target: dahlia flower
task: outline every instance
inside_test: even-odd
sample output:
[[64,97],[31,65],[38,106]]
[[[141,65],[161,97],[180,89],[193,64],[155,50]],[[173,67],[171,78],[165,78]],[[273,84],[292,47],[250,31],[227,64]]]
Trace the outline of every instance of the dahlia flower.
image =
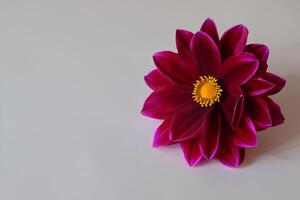
[[153,91],[145,101],[141,113],[146,116],[163,120],[155,132],[153,147],[168,145],[179,143],[185,158],[189,166],[195,166],[202,160],[210,160],[215,158],[225,165],[231,167],[236,167],[243,162],[246,148],[258,146],[257,132],[285,122],[279,106],[269,96],[279,92],[285,85],[285,79],[267,71],[268,66],[267,61],[269,53],[268,47],[263,44],[247,44],[248,29],[243,25],[234,26],[228,30],[219,38],[216,26],[213,20],[207,19],[202,25],[199,32],[195,33],[185,30],[176,30],[176,44],[178,53],[167,51],[161,51],[154,54],[153,58],[156,68],[144,77],[146,83]]

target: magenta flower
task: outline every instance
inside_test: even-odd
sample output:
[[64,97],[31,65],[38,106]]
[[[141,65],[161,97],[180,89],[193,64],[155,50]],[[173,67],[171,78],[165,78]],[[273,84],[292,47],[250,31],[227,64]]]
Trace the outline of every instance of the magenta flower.
[[180,143],[185,158],[190,166],[194,166],[204,159],[209,160],[215,157],[225,165],[231,167],[236,167],[244,160],[245,148],[257,146],[257,132],[284,122],[284,118],[278,105],[269,96],[278,92],[285,86],[285,80],[274,74],[267,72],[267,61],[269,53],[268,47],[262,44],[247,44],[248,29],[242,25],[235,26],[226,31],[220,39],[214,21],[208,18],[201,27],[200,31],[194,34],[185,30],[176,30],[176,44],[178,52],[162,51],[154,54],[153,59],[157,68],[145,76],[145,82],[153,91],[144,103],[142,114],[153,118],[162,119],[162,123],[155,132],[153,147]]

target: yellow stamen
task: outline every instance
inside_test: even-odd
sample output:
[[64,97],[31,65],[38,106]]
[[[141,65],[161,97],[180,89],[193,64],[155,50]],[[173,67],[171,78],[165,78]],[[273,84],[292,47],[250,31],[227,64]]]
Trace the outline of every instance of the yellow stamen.
[[220,102],[221,92],[223,91],[218,83],[218,80],[215,78],[211,76],[200,76],[198,80],[197,79],[195,84],[194,85],[193,83],[194,87],[192,94],[192,97],[195,102],[199,103],[201,107],[206,107],[211,106],[217,102]]

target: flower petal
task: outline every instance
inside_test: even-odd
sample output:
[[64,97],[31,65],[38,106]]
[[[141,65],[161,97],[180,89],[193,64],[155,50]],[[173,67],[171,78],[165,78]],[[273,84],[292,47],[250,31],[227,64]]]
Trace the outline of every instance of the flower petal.
[[197,139],[193,140],[187,141],[186,142],[182,142],[180,145],[182,150],[184,154],[185,159],[190,167],[196,166],[202,158],[203,157],[200,151],[199,147],[198,143],[199,144]]
[[221,128],[221,114],[218,110],[214,110],[209,117],[209,121],[208,119],[205,124],[205,128],[201,134],[200,139],[200,150],[203,156],[208,160],[212,159],[214,156],[218,148],[220,138]]
[[247,53],[240,53],[242,54],[232,56],[225,61],[221,66],[220,69],[220,73],[218,74],[218,78],[221,79],[223,78],[230,73],[234,71],[239,69],[257,62],[257,60],[253,54]]
[[190,43],[194,34],[192,32],[185,30],[181,30],[179,28],[176,32],[176,44],[178,52],[178,54],[184,58],[186,57],[190,57],[191,52],[190,49]]
[[266,102],[263,98],[259,96],[254,96],[256,97],[251,97],[247,98],[247,105],[246,105],[248,113],[252,120],[254,124],[257,131],[259,131],[267,128],[272,126],[272,120],[270,114],[269,108],[267,103]]
[[260,63],[259,67],[256,73],[257,76],[261,76],[262,74],[266,72],[268,66],[267,64],[267,60],[269,56],[269,49],[266,45],[262,44],[250,44],[246,46],[245,51],[248,52],[249,52],[256,56]]
[[248,81],[245,85],[246,94],[250,96],[255,96],[265,94],[271,90],[275,87],[275,84],[272,83],[261,78],[255,78],[257,79],[252,79]]
[[257,146],[257,137],[255,127],[251,119],[246,115],[244,115],[241,119],[239,125],[233,132],[233,141],[236,146],[243,147],[252,147]]
[[245,150],[236,146],[231,142],[227,141],[225,142],[223,141],[220,145],[217,155],[218,156],[216,156],[221,163],[228,167],[234,168],[238,166],[243,162],[245,154]]
[[220,54],[217,46],[213,40],[207,33],[200,31],[194,35],[194,36],[191,43],[191,49],[195,59],[197,59],[195,61],[200,71],[201,75],[211,75],[213,76],[218,73],[221,61]]
[[260,62],[265,63],[267,63],[267,60],[269,56],[269,49],[266,45],[262,44],[248,44],[245,49],[246,52],[249,52],[256,56]]
[[185,65],[187,71],[188,71],[193,75],[194,75],[195,80],[199,75],[199,71],[197,67],[196,66],[195,61],[193,57],[191,52],[190,45],[192,39],[194,35],[192,32],[184,30],[177,30],[176,33],[176,44],[179,56],[180,56],[182,61],[183,65]]
[[168,118],[172,115],[178,110],[182,107],[188,104],[193,102],[191,98],[192,88],[188,86],[180,85],[176,84],[178,85],[173,85],[159,90],[155,90],[155,91],[151,93],[145,101],[142,111],[141,111],[143,115],[159,119],[164,119]]
[[173,142],[169,140],[169,130],[170,120],[164,120],[164,122],[156,129],[153,142],[153,147],[155,148],[161,146],[169,145],[173,143]]
[[272,126],[276,126],[281,124],[283,123],[285,119],[278,104],[275,103],[271,98],[267,97],[264,98],[264,99],[268,105],[270,113],[272,120]]
[[258,68],[259,64],[258,60],[254,59],[253,60],[246,62],[245,62],[238,67],[235,68],[235,70],[230,71],[224,78],[223,80],[225,84],[229,84],[242,85],[246,83],[249,79],[253,77],[253,76],[256,72]]
[[286,80],[280,77],[279,76],[272,73],[266,72],[263,77],[266,80],[276,85],[273,89],[268,92],[267,91],[267,95],[272,95],[277,93],[285,86],[286,82]]
[[236,128],[239,122],[243,112],[244,102],[244,94],[240,87],[239,86],[231,85],[226,88],[226,93],[224,99],[223,99],[221,104],[221,108],[226,119],[231,128]]
[[182,62],[178,54],[168,51],[162,51],[154,54],[153,57],[154,62],[158,69],[164,74],[169,77],[176,82],[180,83],[191,84],[194,82],[194,79],[190,72],[185,66]]
[[248,34],[248,29],[243,25],[238,25],[236,26],[235,26],[226,31],[221,38],[220,42],[221,44],[221,52],[223,60],[225,60],[231,56],[239,54],[243,52],[244,51],[247,40]]
[[175,83],[171,80],[171,79],[164,75],[157,69],[156,69],[154,70],[153,70],[145,76],[144,77],[145,83],[153,90],[157,90],[171,85]]
[[201,108],[198,104],[194,103],[190,104],[192,105],[187,106],[184,108],[174,116],[171,122],[170,127],[170,134],[169,136],[171,141],[175,142],[179,142],[191,139],[196,137],[199,136],[207,119],[207,117],[211,110],[210,108]]
[[200,31],[207,33],[215,42],[218,46],[219,42],[219,38],[217,28],[214,21],[211,19],[209,18],[208,17],[202,25]]

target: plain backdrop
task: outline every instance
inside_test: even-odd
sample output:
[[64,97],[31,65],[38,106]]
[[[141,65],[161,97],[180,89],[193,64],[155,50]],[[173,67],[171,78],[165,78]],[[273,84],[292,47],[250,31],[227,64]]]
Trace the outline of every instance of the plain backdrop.
[[[229,0],[223,1],[205,0],[184,1],[140,0],[0,0],[0,200],[133,200],[228,199],[279,199],[295,200],[300,198],[300,137],[299,133],[300,123],[299,87],[300,69],[300,30],[299,26],[300,14],[300,2],[296,0]],[[247,150],[245,162],[238,169],[229,169],[214,160],[194,168],[188,167],[178,146],[156,149],[151,148],[153,133],[160,122],[140,115],[140,111],[144,100],[150,92],[143,81],[143,76],[153,68],[152,54],[159,50],[175,50],[175,29],[180,28],[196,31],[208,16],[216,21],[220,34],[235,24],[244,24],[250,29],[249,42],[265,43],[270,47],[269,70],[282,76],[288,81],[284,90],[273,98],[281,105],[286,118],[286,124],[259,133],[259,147]]]

